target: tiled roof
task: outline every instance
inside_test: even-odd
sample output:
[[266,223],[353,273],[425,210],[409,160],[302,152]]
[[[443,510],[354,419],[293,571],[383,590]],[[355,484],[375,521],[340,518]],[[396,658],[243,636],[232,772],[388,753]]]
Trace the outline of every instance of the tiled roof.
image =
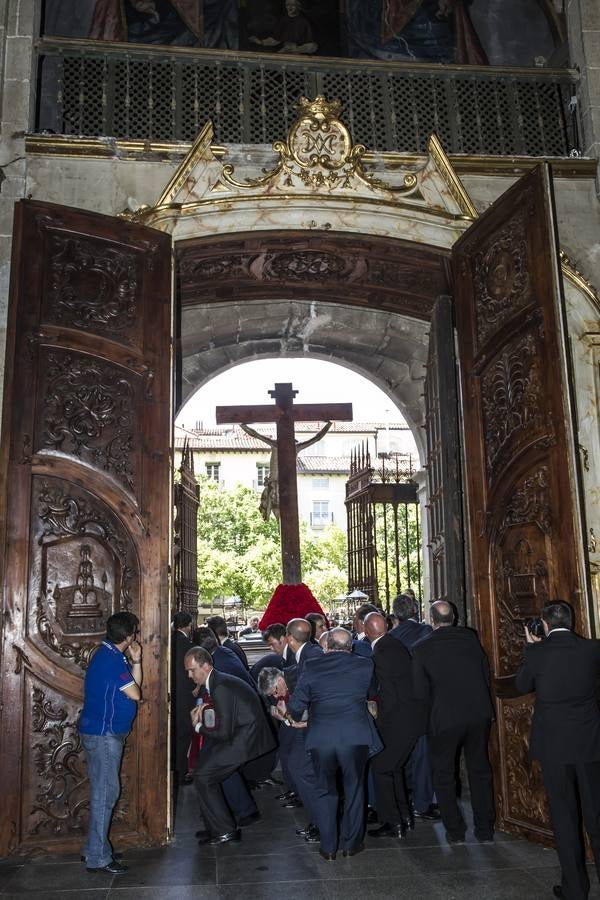
[[305,456],[301,454],[297,458],[297,470],[299,474],[314,473],[342,474],[348,475],[350,471],[350,457],[320,456]]
[[[213,449],[234,451],[259,449],[269,451],[268,445],[248,435],[237,425],[225,425],[199,430],[175,427],[175,448],[181,450],[186,440],[191,449]],[[347,423],[336,422],[330,430],[330,434],[341,433],[363,435],[374,434],[378,431],[404,431],[408,430],[404,423]],[[323,422],[298,422],[295,428],[296,433],[309,434],[318,432],[323,426]],[[275,438],[275,424],[261,423],[255,430],[269,437]]]

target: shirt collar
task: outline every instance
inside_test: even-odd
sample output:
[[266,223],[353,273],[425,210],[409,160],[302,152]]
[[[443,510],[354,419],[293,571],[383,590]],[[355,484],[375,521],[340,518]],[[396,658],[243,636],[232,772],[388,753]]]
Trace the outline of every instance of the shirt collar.
[[214,669],[211,669],[211,670],[204,685],[204,686],[206,693],[210,695],[210,688],[209,686],[212,675]]
[[300,661],[300,658],[303,648],[304,650],[305,644],[302,644],[300,648],[296,651],[295,656],[295,657],[297,665]]
[[557,632],[570,632],[571,630],[572,629],[561,627],[556,627],[558,628],[554,628],[550,631],[548,633],[547,637],[548,637]]
[[381,634],[383,635],[380,635],[371,642],[371,647],[373,650],[375,646],[380,639],[385,636],[385,634]]

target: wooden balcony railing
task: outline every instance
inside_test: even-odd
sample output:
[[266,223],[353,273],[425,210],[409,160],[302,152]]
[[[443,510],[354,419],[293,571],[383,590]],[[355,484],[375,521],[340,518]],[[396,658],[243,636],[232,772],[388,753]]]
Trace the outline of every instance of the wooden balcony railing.
[[570,70],[488,68],[376,62],[171,48],[46,38],[38,43],[38,97],[35,129],[65,135],[108,136],[121,139],[172,142],[191,141],[209,118],[214,124],[216,141],[228,144],[269,144],[285,135],[295,116],[295,103],[300,95],[315,96],[319,93],[343,101],[343,117],[356,141],[375,151],[424,152],[431,133],[435,131],[450,154],[565,157],[578,154],[575,91],[577,74]]

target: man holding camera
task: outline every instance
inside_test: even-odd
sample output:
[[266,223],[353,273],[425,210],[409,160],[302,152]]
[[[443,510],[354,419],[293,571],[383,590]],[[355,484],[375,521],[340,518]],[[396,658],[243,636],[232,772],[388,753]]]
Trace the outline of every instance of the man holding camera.
[[553,887],[554,897],[570,900],[586,900],[590,885],[586,867],[580,817],[580,803],[600,879],[600,710],[597,691],[600,674],[600,642],[583,638],[573,633],[573,613],[568,603],[556,601],[544,605],[541,616],[545,640],[532,634],[531,625],[525,629],[527,642],[523,660],[516,679],[517,689],[523,693],[536,692],[536,698],[530,738],[530,756],[540,762],[562,871],[562,883]]

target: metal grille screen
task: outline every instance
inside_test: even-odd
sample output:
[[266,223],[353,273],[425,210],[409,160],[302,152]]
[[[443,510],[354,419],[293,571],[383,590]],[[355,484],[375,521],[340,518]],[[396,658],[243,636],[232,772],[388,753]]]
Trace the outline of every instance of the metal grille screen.
[[54,44],[43,48],[40,58],[41,86],[37,128],[65,134],[162,141],[192,141],[208,118],[214,122],[216,140],[225,143],[270,143],[282,137],[293,120],[296,102],[301,95],[339,98],[354,140],[376,151],[424,152],[430,134],[435,130],[449,153],[548,156],[568,156],[575,144],[566,110],[573,91],[572,73],[519,72],[455,69],[348,64],[328,62],[326,66],[313,59],[302,62],[244,59],[213,54],[106,49]]

